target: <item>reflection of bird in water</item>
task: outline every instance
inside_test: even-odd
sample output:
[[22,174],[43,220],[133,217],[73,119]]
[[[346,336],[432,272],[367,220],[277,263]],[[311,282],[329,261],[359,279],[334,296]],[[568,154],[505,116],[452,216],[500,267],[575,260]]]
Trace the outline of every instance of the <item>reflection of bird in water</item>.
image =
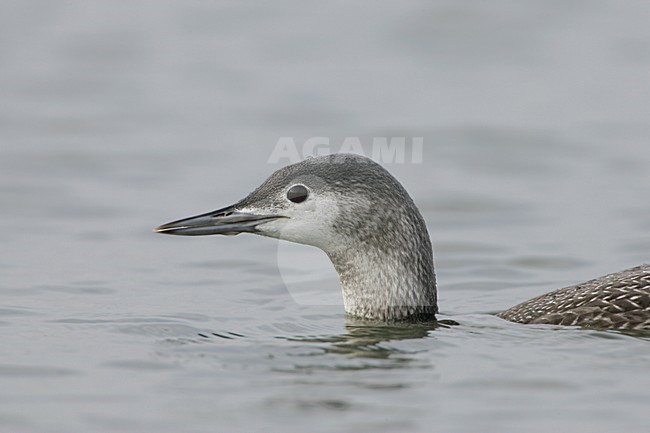
[[[402,367],[401,362],[412,362],[411,358],[407,356],[402,357],[398,356],[408,354],[388,343],[403,340],[420,339],[426,337],[433,331],[439,328],[445,328],[456,323],[448,320],[436,321],[428,321],[416,323],[394,323],[390,324],[370,322],[364,319],[357,319],[349,316],[346,321],[346,333],[339,335],[318,337],[314,336],[286,338],[286,340],[304,343],[327,343],[320,346],[324,353],[349,356],[354,358],[373,359],[392,359],[397,363],[387,366],[383,363],[381,368]],[[358,368],[368,368],[367,364],[361,364]],[[346,365],[346,369],[352,368]]]
[[[162,225],[155,230],[160,233],[183,235],[237,234],[247,232],[319,247],[328,255],[340,277],[346,313],[360,318],[382,321],[432,321],[438,311],[436,284],[431,243],[423,218],[409,195],[397,180],[381,166],[362,156],[346,154],[337,154],[313,158],[282,168],[274,173],[252,193],[234,205],[212,212]],[[497,315],[502,318],[519,323],[542,323],[618,329],[650,329],[650,265],[645,265],[558,290],[524,302]]]

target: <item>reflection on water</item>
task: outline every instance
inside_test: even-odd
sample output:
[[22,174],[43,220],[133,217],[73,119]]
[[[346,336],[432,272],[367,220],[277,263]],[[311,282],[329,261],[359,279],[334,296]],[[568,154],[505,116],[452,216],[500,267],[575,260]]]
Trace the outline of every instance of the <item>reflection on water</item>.
[[385,359],[408,352],[389,345],[390,342],[404,340],[424,338],[428,336],[429,332],[444,326],[436,322],[417,324],[391,325],[365,324],[361,321],[348,318],[346,322],[346,334],[320,337],[301,337],[285,338],[289,341],[294,341],[304,343],[329,343],[320,346],[326,354],[335,354],[362,358]]
[[346,317],[345,332],[337,335],[284,337],[275,337],[291,342],[300,343],[300,345],[289,351],[289,355],[298,359],[288,371],[303,373],[325,370],[337,370],[408,369],[431,368],[430,361],[419,355],[428,352],[428,347],[421,345],[399,345],[402,341],[426,339],[436,330],[448,328],[456,323],[452,321],[444,322],[428,322],[408,324],[382,324]]
[[[283,344],[270,345],[268,340],[263,336],[227,330],[198,332],[195,339],[179,333],[185,330],[177,327],[173,328],[178,337],[165,338],[163,346],[176,351],[172,353],[163,350],[159,353],[164,357],[172,356],[179,359],[204,358],[208,354],[228,348],[247,346],[255,347],[268,353],[271,360],[267,365],[277,371],[300,373],[328,370],[354,370],[410,368],[427,368],[431,365],[422,355],[429,351],[427,340],[437,331],[450,329],[456,322],[448,320],[403,324],[388,324],[345,317],[344,333],[330,334],[321,332],[330,327],[326,323],[314,322],[316,332],[287,335],[284,331],[272,338]],[[272,326],[278,330],[286,328],[286,324],[277,323]],[[158,325],[165,333],[171,330],[169,325]],[[408,343],[414,340],[421,340],[419,344]]]

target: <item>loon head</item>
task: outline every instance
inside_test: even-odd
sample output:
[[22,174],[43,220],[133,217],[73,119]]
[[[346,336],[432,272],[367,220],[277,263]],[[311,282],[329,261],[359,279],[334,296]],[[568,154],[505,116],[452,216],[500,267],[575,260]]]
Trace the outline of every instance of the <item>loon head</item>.
[[339,273],[346,312],[366,319],[391,320],[434,318],[437,311],[436,286],[431,243],[423,218],[411,198],[399,182],[384,168],[366,157],[350,154],[335,154],[311,158],[278,170],[249,195],[235,204],[210,212],[161,225],[154,230],[159,233],[190,236],[220,234],[227,235],[250,233],[318,247],[326,253]]

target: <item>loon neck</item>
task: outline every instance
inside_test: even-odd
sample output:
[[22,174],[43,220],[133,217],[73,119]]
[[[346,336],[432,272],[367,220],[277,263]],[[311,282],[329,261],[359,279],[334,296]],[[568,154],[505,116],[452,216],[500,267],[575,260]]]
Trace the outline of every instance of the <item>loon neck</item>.
[[352,242],[344,248],[327,253],[339,275],[346,313],[367,319],[387,321],[416,320],[434,320],[437,312],[437,302],[436,283],[431,242],[424,226],[424,233],[383,233],[380,242],[375,238]]

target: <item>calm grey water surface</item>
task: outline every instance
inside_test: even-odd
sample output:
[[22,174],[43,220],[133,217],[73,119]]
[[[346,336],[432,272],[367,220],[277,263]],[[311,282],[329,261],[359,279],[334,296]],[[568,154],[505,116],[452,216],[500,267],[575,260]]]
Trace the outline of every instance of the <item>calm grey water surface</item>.
[[[514,431],[643,432],[649,426],[650,342],[639,336],[565,328],[516,325],[490,314],[552,289],[646,262],[650,249],[650,8],[645,0],[621,2],[564,1],[496,2],[417,1],[340,3],[4,1],[0,18],[0,361],[0,430],[10,432],[423,432]],[[425,137],[421,164],[384,162],[412,194],[426,218],[435,245],[442,317],[457,320],[461,326],[433,329],[425,326],[377,327],[344,318],[335,274],[323,253],[254,236],[191,238],[164,237],[150,231],[158,224],[233,203],[288,161],[267,162],[280,137],[293,137],[298,144],[316,136],[329,137],[336,152],[346,136],[359,137],[367,149],[375,136]]]

